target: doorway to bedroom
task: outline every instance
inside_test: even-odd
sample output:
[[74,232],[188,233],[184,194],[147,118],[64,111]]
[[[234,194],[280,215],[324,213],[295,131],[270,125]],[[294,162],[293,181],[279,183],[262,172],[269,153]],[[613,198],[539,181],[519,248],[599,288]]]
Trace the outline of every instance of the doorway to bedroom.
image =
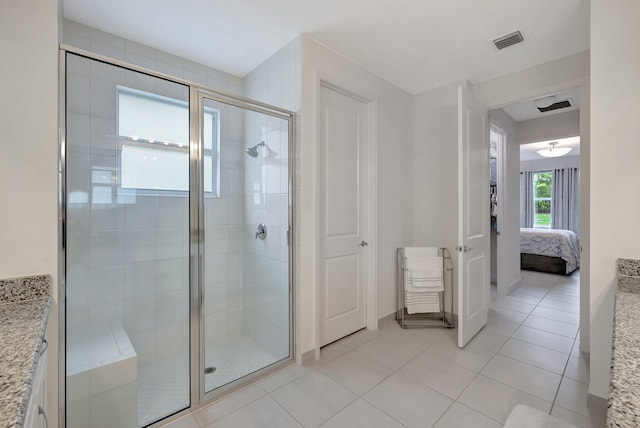
[[[491,186],[492,242],[492,282],[497,283],[489,315],[490,319],[498,320],[504,330],[498,334],[508,335],[509,339],[500,347],[498,353],[563,377],[556,389],[556,397],[565,396],[569,390],[587,392],[589,378],[588,355],[580,350],[588,348],[588,282],[581,285],[580,258],[580,234],[581,214],[586,215],[585,231],[588,224],[588,200],[581,200],[581,195],[588,195],[588,168],[585,176],[581,174],[583,163],[588,167],[588,106],[583,113],[580,108],[588,105],[588,93],[584,86],[552,92],[491,110]],[[588,416],[586,408],[569,410]],[[507,248],[507,252],[500,252],[501,244]],[[580,156],[584,147],[587,158]],[[587,332],[581,331],[581,320]],[[580,91],[587,95],[582,100]],[[500,150],[504,146],[502,161]],[[580,146],[583,138],[586,146]]]

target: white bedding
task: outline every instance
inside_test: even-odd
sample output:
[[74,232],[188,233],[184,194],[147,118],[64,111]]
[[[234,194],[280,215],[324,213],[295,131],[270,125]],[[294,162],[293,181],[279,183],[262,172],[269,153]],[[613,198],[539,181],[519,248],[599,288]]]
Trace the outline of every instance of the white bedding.
[[579,240],[576,234],[570,230],[521,228],[520,235],[521,253],[547,256],[552,257],[559,257],[566,261],[566,275],[579,268],[579,258],[580,253]]

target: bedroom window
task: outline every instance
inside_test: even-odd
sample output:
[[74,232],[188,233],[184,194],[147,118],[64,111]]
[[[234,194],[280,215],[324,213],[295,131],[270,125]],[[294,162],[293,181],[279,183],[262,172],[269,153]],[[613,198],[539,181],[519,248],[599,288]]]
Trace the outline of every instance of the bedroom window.
[[[169,191],[183,193],[189,191],[189,112],[187,102],[119,86],[117,94],[118,110],[118,130],[120,153],[120,186],[124,189],[131,189],[153,191]],[[219,111],[205,107],[204,119],[204,191],[214,197],[219,196]]]
[[551,199],[553,182],[553,175],[551,171],[546,171],[542,172],[535,172],[533,175],[534,199],[534,228],[551,228],[552,208],[552,203]]

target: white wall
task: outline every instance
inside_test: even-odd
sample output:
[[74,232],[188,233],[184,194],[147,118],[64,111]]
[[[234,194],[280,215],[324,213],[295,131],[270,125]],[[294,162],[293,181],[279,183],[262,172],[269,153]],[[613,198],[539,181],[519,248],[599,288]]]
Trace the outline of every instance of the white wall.
[[581,162],[580,156],[564,156],[556,158],[544,158],[520,162],[520,171],[547,171],[555,169],[568,168],[580,168]]
[[521,121],[517,123],[517,141],[522,144],[569,137],[580,135],[580,110],[566,112],[534,119]]
[[640,235],[640,200],[637,196],[637,185],[640,181],[640,169],[637,165],[640,154],[640,120],[640,86],[637,81],[640,74],[640,27],[640,3],[634,0],[592,0],[591,17],[591,189],[591,273],[591,356],[590,360],[591,382],[589,388],[590,393],[603,398],[608,396],[609,372],[612,338],[613,298],[615,291],[616,259],[620,257],[640,259],[640,247],[637,240]]
[[589,72],[589,52],[585,51],[513,73],[484,81],[474,83],[474,95],[490,108],[501,107],[519,101],[535,98],[561,90],[580,86]]
[[506,207],[502,212],[506,218],[498,218],[498,227],[502,232],[500,239],[506,239],[501,244],[504,248],[498,256],[504,259],[498,261],[498,265],[501,269],[504,262],[506,273],[506,283],[499,287],[498,292],[505,293],[520,280],[520,217],[519,207],[520,195],[518,166],[519,162],[519,145],[517,141],[517,123],[501,109],[497,109],[489,111],[490,121],[505,132],[506,140],[506,151],[505,160],[506,166],[504,187],[503,192],[505,201],[497,201]]
[[348,60],[307,37],[303,36],[301,40],[301,106],[300,137],[297,142],[297,159],[299,171],[298,208],[297,219],[300,233],[298,264],[300,271],[297,278],[298,290],[298,343],[300,351],[304,352],[314,349],[317,335],[316,312],[317,269],[318,261],[316,233],[318,229],[317,216],[318,203],[316,154],[318,149],[316,142],[317,128],[319,78],[371,101],[377,101],[378,182],[378,228],[376,236],[366,238],[377,247],[378,257],[374,262],[377,266],[378,300],[378,316],[382,317],[395,311],[395,248],[412,244],[411,228],[412,184],[410,165],[412,149],[411,128],[411,98],[409,94],[375,76]]
[[[413,200],[414,216],[412,220],[414,246],[437,246],[449,248],[453,263],[457,267],[457,252],[453,250],[458,244],[458,89],[460,83],[456,82],[418,94],[413,97]],[[457,287],[457,268],[453,270],[453,286]],[[450,307],[450,297],[448,292],[446,298],[446,308]],[[456,312],[457,298],[454,302],[454,312]]]
[[590,252],[591,245],[590,240],[590,158],[590,83],[588,79],[580,86],[580,134],[581,142],[580,167],[581,171],[580,184],[580,228],[581,234],[580,238],[581,244],[580,293],[580,303],[581,307],[580,316],[580,350],[588,354],[590,350]]
[[2,0],[0,4],[0,54],[3,59],[0,68],[0,137],[3,153],[0,157],[0,180],[4,206],[0,212],[0,223],[3,227],[0,243],[0,277],[4,278],[40,274],[51,274],[54,280],[51,294],[53,301],[47,334],[49,344],[47,376],[47,413],[49,421],[57,421],[57,403],[58,351],[57,340],[58,198],[58,147],[57,124],[58,94],[58,2],[41,0],[10,1]]

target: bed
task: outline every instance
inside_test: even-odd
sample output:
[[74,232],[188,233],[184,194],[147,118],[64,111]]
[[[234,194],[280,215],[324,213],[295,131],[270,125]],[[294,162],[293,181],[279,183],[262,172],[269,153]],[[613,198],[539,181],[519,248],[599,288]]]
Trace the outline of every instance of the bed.
[[543,229],[521,228],[520,233],[521,259],[521,269],[550,273],[568,275],[579,268],[579,259],[580,253],[579,240],[576,234],[570,230],[552,229]]

